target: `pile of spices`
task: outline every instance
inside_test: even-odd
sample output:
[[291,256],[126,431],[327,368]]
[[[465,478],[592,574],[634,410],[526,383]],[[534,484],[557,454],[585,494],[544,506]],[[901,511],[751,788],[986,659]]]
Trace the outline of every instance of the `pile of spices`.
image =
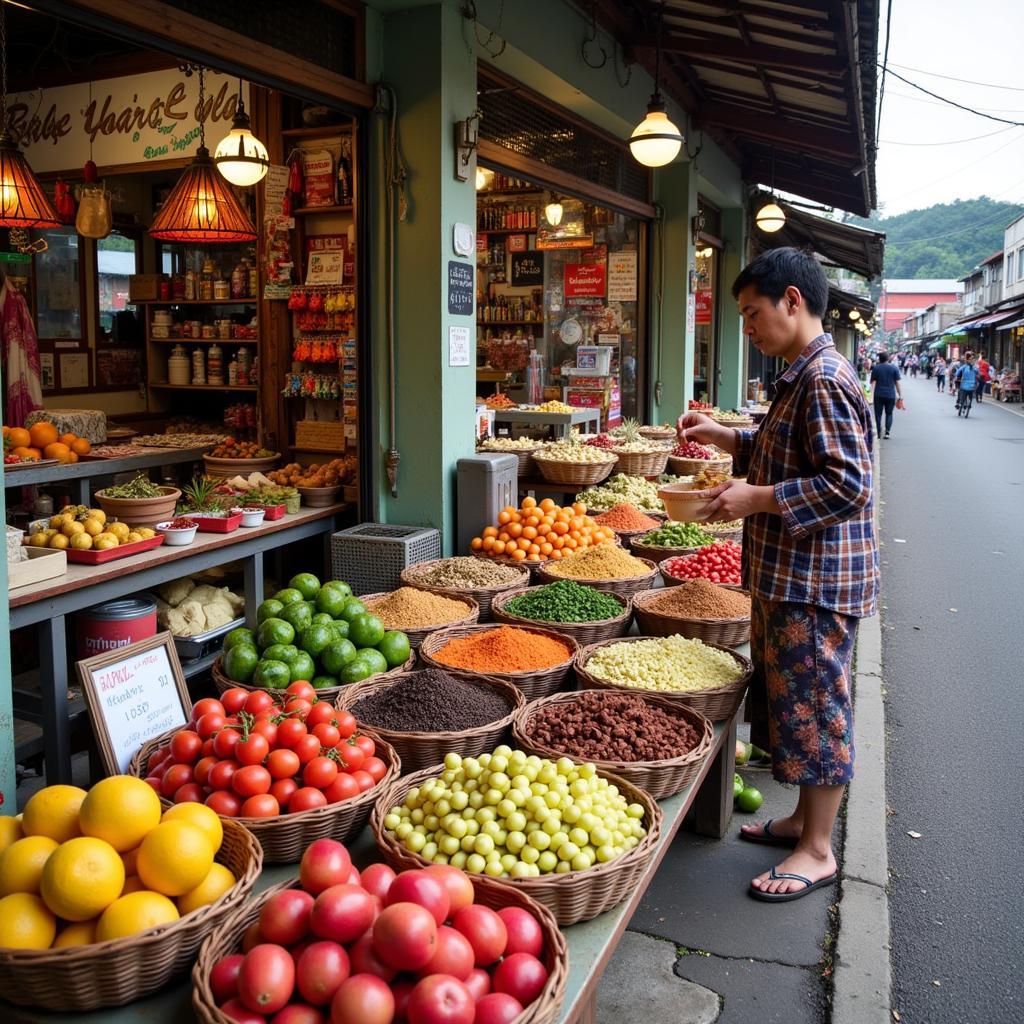
[[140,474],[129,482],[110,486],[102,490],[102,496],[107,498],[124,499],[146,499],[166,496],[164,490],[158,485],[152,483],[146,475]]
[[618,617],[624,610],[622,604],[612,596],[575,582],[568,578],[538,588],[534,588],[508,601],[504,607],[509,614],[532,620],[563,623],[596,622]]
[[751,602],[749,596],[739,592],[726,589],[702,578],[695,578],[665,589],[656,597],[645,603],[645,609],[666,615],[673,615],[694,619],[720,619],[749,618],[751,614]]
[[368,610],[381,619],[387,629],[415,629],[462,620],[469,614],[469,607],[465,602],[409,587],[402,587],[373,601],[364,601]]
[[505,673],[547,669],[567,662],[572,656],[572,648],[557,639],[508,626],[503,626],[452,640],[432,656],[435,661],[458,668],[486,673]]
[[590,674],[618,686],[667,692],[693,692],[718,688],[736,682],[744,672],[739,662],[729,654],[706,645],[700,640],[674,635],[669,637],[644,639],[630,642],[620,642],[599,648],[587,662],[585,668]]
[[680,716],[648,703],[639,695],[583,690],[576,700],[545,705],[529,718],[529,737],[541,746],[581,759],[624,762],[657,761],[683,756],[696,747],[701,738],[691,724]]
[[584,549],[557,563],[546,566],[545,570],[551,574],[576,579],[594,579],[598,580],[632,578],[646,575],[651,571],[649,566],[623,549],[609,543],[602,543],[596,546]]
[[695,523],[671,522],[660,526],[645,535],[635,542],[644,545],[671,548],[698,548],[714,543],[715,538],[704,531],[700,525]]
[[425,584],[444,588],[461,589],[487,588],[517,582],[522,582],[525,578],[523,571],[513,566],[466,556],[460,556],[443,560],[433,565],[425,567],[422,572],[413,570],[417,580]]
[[391,685],[362,698],[350,709],[360,723],[389,731],[418,733],[459,732],[487,725],[506,717],[512,709],[503,692],[490,685],[457,678],[437,669],[427,669],[402,675]]
[[628,532],[654,529],[659,525],[658,521],[646,515],[629,502],[623,502],[615,505],[606,512],[596,517],[595,521],[604,526],[608,526],[617,531]]

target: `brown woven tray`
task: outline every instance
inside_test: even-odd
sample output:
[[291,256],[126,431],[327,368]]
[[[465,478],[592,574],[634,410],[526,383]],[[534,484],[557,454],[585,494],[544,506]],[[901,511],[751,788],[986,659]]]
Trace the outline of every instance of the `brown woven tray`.
[[[517,687],[528,701],[560,690],[569,677],[579,644],[572,638],[551,629],[532,624],[516,627],[526,631],[554,638],[567,645],[573,652],[567,661],[547,669],[513,672],[488,672],[488,676],[501,679]],[[465,678],[478,678],[481,673],[448,665],[434,659],[433,655],[452,640],[497,628],[492,625],[465,626],[442,630],[431,635],[421,646],[420,656],[425,665]]]
[[669,558],[681,555],[685,556],[693,554],[700,550],[703,545],[695,547],[664,547],[653,545],[647,545],[640,542],[640,538],[631,540],[630,545],[631,550],[634,555],[660,566],[661,562]]
[[645,438],[651,440],[659,440],[663,441],[676,439],[677,433],[676,429],[672,427],[646,426],[641,426],[639,430],[640,435]]
[[[634,602],[634,610],[640,635],[660,637],[678,634],[690,638],[697,638],[707,643],[732,648],[749,642],[751,617],[702,619],[666,614],[647,608],[651,601],[658,595],[659,591],[650,591],[637,596]],[[736,590],[749,596],[749,592],[737,586],[717,584],[727,589]]]
[[399,575],[400,582],[404,585],[426,590],[430,592],[455,599],[469,598],[475,601],[479,608],[478,621],[489,621],[491,616],[491,607],[494,597],[499,594],[528,585],[530,580],[530,570],[525,561],[517,563],[513,560],[510,564],[519,571],[520,579],[487,587],[467,588],[453,588],[440,586],[421,580],[418,575],[432,567],[450,561],[446,559],[435,559],[418,563],[403,570]]
[[[599,769],[612,772],[647,792],[657,801],[678,793],[695,778],[710,753],[713,737],[713,725],[704,715],[661,694],[637,691],[636,695],[649,705],[660,708],[684,720],[695,728],[700,738],[698,744],[685,755],[654,761],[625,762],[593,760]],[[600,710],[605,698],[611,691],[592,689],[554,695],[531,702],[514,716],[512,728],[515,745],[528,753],[555,760],[568,754],[564,751],[545,746],[530,736],[531,723],[538,711],[552,704],[564,705],[578,703]]]
[[[464,617],[446,623],[436,624],[425,627],[401,630],[408,636],[411,649],[415,653],[427,636],[438,630],[463,625],[472,625],[478,621],[480,610],[479,606],[473,598],[466,596],[445,595],[466,604],[467,612]],[[373,612],[372,603],[375,599],[381,599],[388,596],[389,591],[364,595],[359,598],[366,606],[368,612]]]
[[[649,572],[643,576],[618,579],[589,579],[573,578],[575,582],[592,587],[603,592],[610,593],[625,598],[630,598],[639,593],[650,588],[658,574],[658,565],[648,559],[640,559],[649,566]],[[554,582],[558,580],[569,578],[548,572],[545,566],[541,566],[538,572],[538,581],[542,583]]]
[[518,460],[517,474],[521,477],[528,477],[532,475],[534,454],[545,446],[539,442],[534,448],[510,450],[486,447],[486,444],[478,446],[478,451],[482,453],[506,455],[514,455]]
[[[475,756],[499,745],[517,711],[527,704],[519,689],[501,678],[478,675],[472,681],[488,685],[501,691],[510,702],[509,714],[494,722],[468,730],[445,732],[399,732],[372,725],[368,726],[392,745],[400,757],[402,774],[408,774],[441,762],[447,753],[453,751],[465,757]],[[376,678],[348,686],[338,706],[351,711],[360,700],[390,686],[401,686],[401,681]]]
[[[597,864],[585,870],[546,875],[535,878],[488,878],[494,885],[511,888],[526,894],[549,909],[561,927],[591,919],[628,899],[637,886],[655,850],[660,834],[662,815],[660,807],[647,792],[615,774],[599,769],[599,774],[617,787],[627,801],[641,804],[645,808],[644,823],[647,834],[633,849],[605,864]],[[396,870],[425,867],[430,862],[407,850],[382,824],[391,808],[401,804],[409,790],[439,776],[444,769],[443,764],[399,779],[380,795],[371,817],[371,828],[384,860]]]
[[731,541],[735,543],[742,543],[743,529],[723,530],[715,530],[712,524],[705,524],[703,527],[708,534],[715,537],[716,541]]
[[705,469],[715,469],[731,473],[732,457],[727,455],[710,459],[701,459],[669,455],[668,463],[671,474],[686,476],[695,475]]
[[530,588],[522,588],[504,593],[496,598],[492,606],[493,617],[496,622],[519,626],[540,626],[573,638],[581,645],[587,645],[598,641],[627,635],[632,621],[631,599],[617,594],[611,594],[622,606],[622,612],[614,618],[592,622],[565,623],[559,622],[546,622],[520,617],[505,610],[505,603],[526,592]]
[[665,472],[669,456],[668,451],[661,450],[652,452],[624,452],[617,449],[609,449],[619,457],[615,467],[616,472],[646,477],[659,476]]
[[223,820],[223,843],[215,859],[236,874],[237,883],[216,901],[181,917],[178,921],[132,936],[89,945],[47,950],[0,949],[0,982],[4,998],[17,1005],[66,1012],[85,1012],[106,1007],[122,1006],[157,991],[190,966],[206,933],[245,901],[260,872],[263,860],[262,851],[253,836],[237,821]]
[[[723,687],[700,691],[663,693],[665,697],[698,711],[713,722],[730,720],[736,712],[743,698],[753,670],[750,660],[727,647],[712,642],[706,645],[721,650],[737,661],[742,669],[741,675],[735,682]],[[606,641],[583,648],[577,656],[574,668],[577,679],[582,689],[610,689],[622,692],[639,693],[655,692],[637,688],[621,687],[586,672],[586,663],[598,648],[617,642],[628,643],[647,638],[642,636],[636,636],[617,641]]]
[[[496,910],[514,906],[527,910],[538,920],[545,944],[541,958],[550,975],[538,998],[515,1018],[515,1024],[556,1024],[564,1000],[568,971],[568,954],[565,940],[549,910],[526,894],[508,886],[500,886],[485,876],[474,876],[475,902]],[[264,905],[277,894],[300,885],[297,878],[266,889],[252,900],[228,915],[205,937],[192,970],[192,1008],[197,1019],[203,1024],[234,1024],[233,1020],[217,1007],[209,981],[211,969],[222,957],[240,951],[246,930],[256,921]]]
[[617,457],[611,457],[606,461],[598,462],[574,463],[547,458],[535,453],[533,459],[541,474],[547,482],[575,486],[590,486],[601,482],[611,474],[617,463]]
[[[267,863],[297,863],[307,846],[316,839],[330,837],[344,842],[356,836],[365,825],[375,798],[401,771],[400,760],[394,748],[374,730],[360,730],[373,739],[377,748],[376,755],[387,765],[387,772],[381,782],[351,799],[306,811],[269,818],[241,817],[221,817],[222,822],[240,823],[257,840],[263,851],[263,860]],[[129,765],[128,774],[145,777],[144,769],[152,753],[173,735],[174,730],[147,742],[137,751]],[[161,803],[166,808],[172,804],[161,796]]]

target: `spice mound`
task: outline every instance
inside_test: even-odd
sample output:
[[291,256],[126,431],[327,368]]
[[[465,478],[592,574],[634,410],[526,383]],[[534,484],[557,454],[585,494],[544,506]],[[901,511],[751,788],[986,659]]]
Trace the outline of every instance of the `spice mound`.
[[654,529],[659,526],[659,522],[644,514],[633,505],[627,502],[623,502],[615,505],[606,512],[596,517],[595,521],[603,526],[608,526],[617,531],[630,532]]
[[715,538],[704,531],[698,523],[671,522],[660,526],[643,536],[636,543],[649,546],[672,548],[698,548],[714,543]]
[[575,582],[568,578],[537,588],[533,588],[507,602],[504,607],[505,611],[512,615],[531,620],[564,623],[595,622],[618,617],[624,612],[623,604],[612,596]]
[[415,629],[462,620],[469,614],[470,608],[465,602],[409,587],[402,587],[373,601],[365,601],[368,610],[381,619],[387,629]]
[[656,597],[645,603],[645,609],[664,615],[676,616],[694,619],[718,619],[749,618],[751,614],[751,601],[747,595],[721,587],[703,578],[695,578],[664,590]]
[[638,695],[595,691],[584,691],[572,702],[557,702],[542,706],[529,719],[529,737],[541,746],[578,758],[622,762],[657,761],[683,756],[699,745],[700,737],[692,725],[680,716],[650,704]]
[[360,723],[390,731],[419,733],[458,732],[487,725],[506,717],[513,710],[504,693],[490,685],[457,678],[437,669],[428,669],[406,674],[385,689],[379,689],[359,701],[350,709]]
[[556,639],[508,626],[504,626],[452,640],[432,656],[435,661],[458,668],[486,673],[504,673],[546,669],[569,662],[573,652],[569,645]]
[[739,662],[729,654],[706,645],[700,640],[674,636],[615,643],[598,649],[586,664],[585,669],[589,674],[618,686],[669,692],[696,692],[723,687],[735,682],[741,677],[743,670]]
[[593,579],[598,580],[634,578],[646,575],[651,571],[647,564],[618,547],[609,543],[602,543],[594,547],[587,548],[556,563],[546,566],[545,570],[553,575],[577,579]]
[[418,581],[428,585],[456,589],[469,589],[494,587],[516,582],[522,582],[525,578],[523,571],[512,566],[467,556],[460,556],[443,560],[420,571],[414,567],[413,573]]

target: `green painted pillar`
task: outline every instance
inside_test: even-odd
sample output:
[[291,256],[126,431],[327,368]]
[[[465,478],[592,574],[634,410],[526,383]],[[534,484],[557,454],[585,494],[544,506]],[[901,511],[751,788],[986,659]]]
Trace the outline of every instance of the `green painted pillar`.
[[[0,603],[0,814],[6,813],[13,814],[17,813],[16,796],[15,748],[13,725],[13,687],[9,640],[10,631],[8,603],[6,599]],[[0,566],[0,593],[7,595],[7,564],[6,553]],[[5,493],[0,487],[0,518],[6,525]],[[0,483],[5,482],[2,468],[0,468]],[[2,381],[0,379],[0,394],[4,394]]]
[[[383,316],[390,301],[385,284],[383,257],[385,187],[381,159],[387,136],[383,118],[375,118],[370,146],[372,210],[370,230],[375,252],[372,273],[377,438],[374,444],[379,520],[389,523],[432,526],[441,530],[444,554],[450,554],[454,536],[454,480],[456,459],[474,452],[475,358],[475,295],[467,316],[448,313],[448,272],[450,260],[464,264],[475,284],[475,254],[456,256],[451,242],[455,223],[476,226],[475,160],[466,181],[455,180],[454,124],[467,118],[476,108],[476,60],[464,37],[458,3],[447,1],[386,16],[374,28],[383,44],[383,77],[396,91],[401,152],[407,171],[408,214],[397,228],[394,308],[397,382],[397,447],[400,455],[397,495],[393,495],[383,469],[389,443],[387,350]],[[469,330],[469,366],[449,366],[449,327]]]
[[742,331],[742,323],[736,303],[731,294],[732,283],[743,267],[745,248],[745,214],[743,208],[735,207],[722,210],[722,228],[725,247],[721,260],[721,280],[718,324],[720,381],[717,401],[721,408],[728,409],[742,405],[746,398],[746,341]]

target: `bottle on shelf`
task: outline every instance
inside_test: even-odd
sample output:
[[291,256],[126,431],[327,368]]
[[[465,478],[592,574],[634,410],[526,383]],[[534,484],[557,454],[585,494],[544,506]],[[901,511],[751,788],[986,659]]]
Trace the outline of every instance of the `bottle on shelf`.
[[210,385],[223,386],[225,382],[224,374],[223,351],[219,344],[210,345],[207,362],[207,372],[208,382]]
[[192,352],[192,385],[206,385],[207,381],[206,374],[206,368],[205,353],[202,346],[197,346]]
[[228,375],[227,380],[229,386],[237,386],[239,383],[239,365],[236,357],[233,356],[228,366]]

